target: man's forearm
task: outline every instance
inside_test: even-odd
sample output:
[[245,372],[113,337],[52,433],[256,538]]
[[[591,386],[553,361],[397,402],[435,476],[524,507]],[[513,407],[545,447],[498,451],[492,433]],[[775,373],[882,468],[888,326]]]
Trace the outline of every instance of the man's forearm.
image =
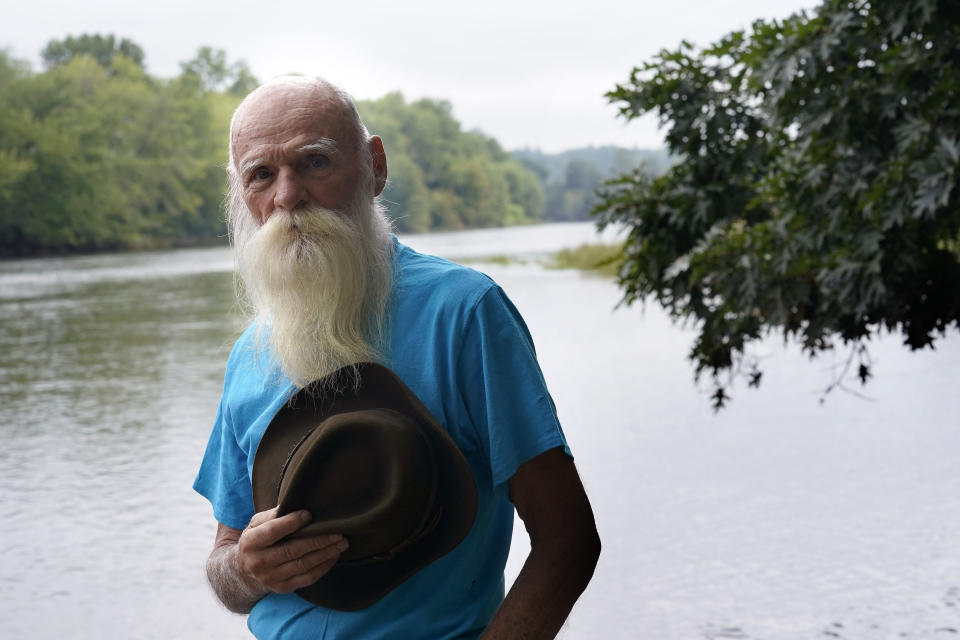
[[235,543],[218,546],[209,556],[206,565],[207,577],[215,593],[221,602],[231,611],[238,613],[249,613],[255,604],[269,592],[251,579],[245,578],[237,561],[237,547]]
[[593,574],[600,551],[600,542],[596,535],[587,533],[573,541],[546,546],[533,544],[531,552],[516,580],[481,639],[486,640],[530,640],[551,639],[556,636],[577,599],[586,587]]

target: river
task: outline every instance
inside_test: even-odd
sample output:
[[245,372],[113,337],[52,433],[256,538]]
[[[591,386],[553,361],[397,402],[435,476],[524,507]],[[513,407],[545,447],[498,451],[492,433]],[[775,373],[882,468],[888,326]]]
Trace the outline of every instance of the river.
[[[960,638],[960,339],[954,334],[938,342],[936,351],[908,352],[893,335],[871,344],[875,378],[857,395],[838,391],[822,396],[844,354],[812,361],[774,337],[755,349],[766,371],[759,391],[736,384],[731,406],[717,414],[710,409],[709,389],[695,386],[686,356],[694,333],[673,325],[657,306],[615,308],[620,295],[611,280],[577,271],[544,269],[536,260],[549,251],[594,239],[591,225],[568,224],[402,237],[416,249],[470,262],[500,282],[526,318],[596,516],[604,547],[596,575],[562,631],[561,638],[658,639]],[[0,262],[0,496],[2,567],[0,571],[0,638],[245,638],[245,620],[220,608],[206,585],[202,567],[216,531],[210,506],[190,489],[216,409],[225,359],[243,321],[234,305],[229,250],[218,248]],[[507,570],[509,585],[529,547],[518,525]],[[483,262],[493,255],[518,260]]]

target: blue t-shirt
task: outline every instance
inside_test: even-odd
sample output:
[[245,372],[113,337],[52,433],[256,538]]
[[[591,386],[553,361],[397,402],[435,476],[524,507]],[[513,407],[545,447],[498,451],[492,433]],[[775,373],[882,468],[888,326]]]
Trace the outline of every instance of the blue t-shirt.
[[[390,305],[389,347],[385,363],[403,380],[451,435],[470,465],[478,487],[478,513],[470,533],[453,551],[430,564],[366,609],[349,613],[318,607],[293,594],[270,594],[257,603],[247,619],[250,630],[259,638],[371,639],[376,638],[475,638],[484,630],[505,595],[503,574],[512,535],[513,509],[506,484],[520,464],[551,448],[562,447],[570,455],[535,355],[532,340],[520,315],[501,289],[487,276],[439,258],[418,253],[394,240],[396,252],[395,288]],[[296,390],[287,378],[281,376],[269,354],[253,352],[253,328],[248,328],[236,343],[228,361],[220,408],[193,488],[210,500],[218,522],[242,530],[254,514],[250,478],[256,448],[271,418]]]

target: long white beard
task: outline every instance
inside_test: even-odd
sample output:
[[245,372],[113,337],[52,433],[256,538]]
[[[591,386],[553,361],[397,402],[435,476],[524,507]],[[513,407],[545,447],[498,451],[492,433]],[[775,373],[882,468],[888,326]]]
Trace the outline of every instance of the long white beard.
[[[367,361],[382,361],[386,311],[393,283],[393,246],[390,236],[390,225],[376,201],[359,199],[349,211],[340,213],[319,209],[274,212],[259,228],[248,210],[231,212],[231,225],[241,289],[238,293],[249,305],[256,318],[258,327],[255,343],[258,352],[267,345],[284,374],[300,387],[349,365]],[[232,207],[240,205],[234,197]]]

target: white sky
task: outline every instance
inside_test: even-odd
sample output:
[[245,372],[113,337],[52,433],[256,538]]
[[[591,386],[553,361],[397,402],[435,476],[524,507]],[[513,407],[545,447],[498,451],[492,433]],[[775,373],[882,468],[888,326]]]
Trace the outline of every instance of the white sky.
[[652,118],[625,124],[602,94],[629,78],[630,70],[663,48],[673,48],[684,38],[702,46],[759,18],[785,17],[800,9],[816,6],[815,0],[675,0],[671,1],[571,0],[544,1],[492,0],[469,3],[435,0],[342,2],[185,0],[128,1],[0,0],[0,46],[40,71],[39,52],[48,40],[84,33],[110,33],[136,41],[145,50],[147,69],[155,75],[172,76],[179,73],[179,62],[191,58],[201,45],[226,49],[230,60],[245,59],[261,81],[290,72],[325,76],[359,99],[374,98],[398,89],[410,100],[424,96],[449,100],[464,128],[481,130],[498,139],[505,148],[537,147],[550,152],[591,144],[660,147],[663,141]]

